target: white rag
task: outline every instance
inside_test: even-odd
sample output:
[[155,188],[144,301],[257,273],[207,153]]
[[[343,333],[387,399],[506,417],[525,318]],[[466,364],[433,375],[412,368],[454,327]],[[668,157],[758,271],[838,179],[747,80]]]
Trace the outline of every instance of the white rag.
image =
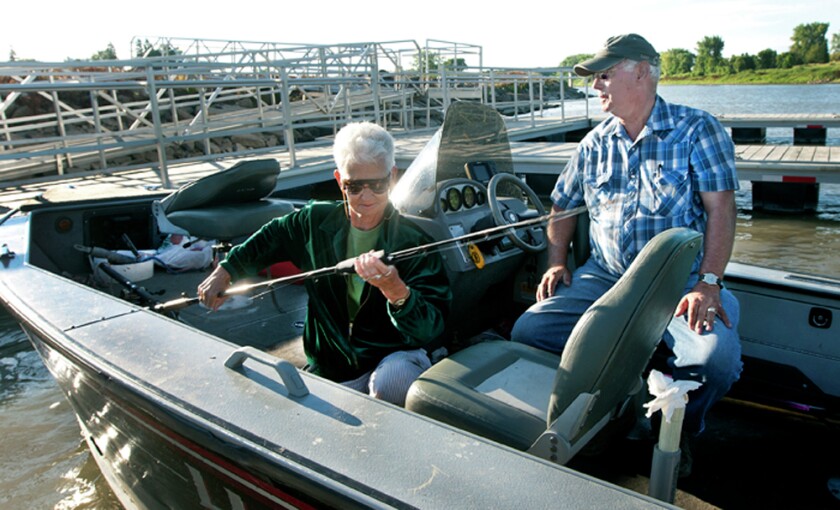
[[661,410],[667,422],[671,423],[671,418],[675,410],[679,408],[685,408],[687,399],[686,395],[688,391],[694,390],[700,387],[703,383],[687,380],[679,380],[675,381],[656,370],[651,370],[648,379],[648,386],[650,394],[656,398],[651,401],[642,405],[648,409],[646,415],[649,419],[655,411]]

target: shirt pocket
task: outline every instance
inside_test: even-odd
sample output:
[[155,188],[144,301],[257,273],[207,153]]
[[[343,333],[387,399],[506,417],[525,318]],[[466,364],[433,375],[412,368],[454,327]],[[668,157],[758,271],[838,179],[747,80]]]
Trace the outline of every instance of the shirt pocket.
[[594,167],[591,172],[586,172],[584,179],[587,196],[586,203],[589,208],[590,215],[594,218],[602,217],[609,214],[615,214],[615,211],[620,205],[622,194],[621,175],[613,170],[611,167],[600,168]]
[[691,180],[689,178],[689,163],[690,143],[679,143],[670,145],[659,151],[660,158],[646,161],[648,179],[643,185],[643,191],[640,201],[643,207],[647,209],[649,214],[659,216],[671,216],[691,202],[692,196]]

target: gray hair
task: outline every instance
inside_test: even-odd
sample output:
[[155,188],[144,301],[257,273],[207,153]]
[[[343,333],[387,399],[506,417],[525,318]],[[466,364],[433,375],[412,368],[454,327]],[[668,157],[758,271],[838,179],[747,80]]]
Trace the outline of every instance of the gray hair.
[[381,163],[388,172],[395,166],[395,153],[393,137],[383,128],[376,124],[369,122],[354,122],[346,125],[336,134],[333,150],[333,156],[339,172],[346,175],[347,166],[357,163]]
[[[650,68],[651,77],[654,84],[657,84],[660,78],[661,74],[661,65],[655,65],[648,61]],[[623,64],[625,71],[629,72],[633,71],[635,67],[639,62],[634,60],[626,59]]]

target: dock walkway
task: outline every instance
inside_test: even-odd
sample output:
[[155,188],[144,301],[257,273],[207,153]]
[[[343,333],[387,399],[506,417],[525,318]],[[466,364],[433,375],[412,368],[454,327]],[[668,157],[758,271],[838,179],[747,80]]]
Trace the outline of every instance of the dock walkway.
[[[784,181],[840,183],[840,146],[748,145],[736,145],[737,168],[740,180],[759,181]],[[577,144],[566,142],[527,142],[523,141],[565,130],[584,129],[591,120],[584,118],[532,117],[523,114],[516,120],[506,119],[516,171],[523,174],[558,174],[573,153]],[[14,207],[35,197],[51,187],[116,186],[123,188],[161,189],[161,178],[153,168],[107,172],[99,171],[0,183],[0,204],[7,208]],[[333,169],[330,140],[299,146],[294,167],[290,165],[288,152],[279,149],[276,153],[268,152],[253,157],[276,158],[281,165],[280,186],[296,186],[325,180],[325,173]],[[237,159],[173,165],[169,169],[169,177],[174,188],[233,165]],[[395,134],[398,167],[405,168],[419,153],[435,131],[426,129]]]

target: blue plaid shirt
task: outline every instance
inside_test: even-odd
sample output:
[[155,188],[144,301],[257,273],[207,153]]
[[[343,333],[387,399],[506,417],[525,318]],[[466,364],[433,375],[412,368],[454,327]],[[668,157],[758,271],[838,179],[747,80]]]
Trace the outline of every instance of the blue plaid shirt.
[[[611,115],[588,133],[560,175],[551,196],[553,204],[562,209],[571,209],[584,203],[589,208],[592,255],[603,268],[616,275],[623,274],[645,244],[658,233],[670,228],[685,227],[704,233],[706,222],[706,214],[699,193],[738,189],[733,143],[728,133],[712,115],[700,110],[668,103],[657,95],[653,110],[637,141],[631,140],[617,118]],[[695,263],[694,272],[698,267],[702,253]]]

